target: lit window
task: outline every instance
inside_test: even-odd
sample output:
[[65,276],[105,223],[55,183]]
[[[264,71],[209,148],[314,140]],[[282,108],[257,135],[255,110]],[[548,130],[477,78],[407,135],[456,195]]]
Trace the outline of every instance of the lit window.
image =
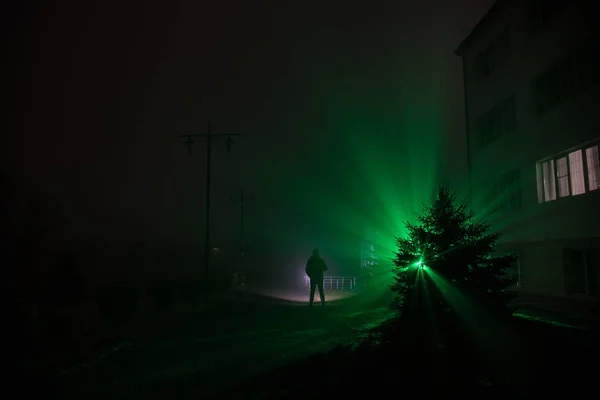
[[590,191],[596,190],[600,188],[600,165],[599,156],[598,145],[596,145],[587,149],[586,150],[586,154],[588,178],[588,187]]
[[538,201],[538,203],[543,203],[544,201],[544,189],[543,174],[541,164],[537,163],[536,166],[537,189]]
[[569,173],[567,161],[567,157],[563,157],[556,160],[556,165],[558,185],[558,197],[564,197],[569,196]]
[[554,162],[555,161],[551,160],[543,163],[543,173],[544,193],[544,197],[546,201],[555,200],[556,198],[555,172],[554,166]]
[[569,156],[571,187],[572,195],[577,195],[585,193],[585,180],[583,166],[583,159],[582,150],[577,150],[570,153]]

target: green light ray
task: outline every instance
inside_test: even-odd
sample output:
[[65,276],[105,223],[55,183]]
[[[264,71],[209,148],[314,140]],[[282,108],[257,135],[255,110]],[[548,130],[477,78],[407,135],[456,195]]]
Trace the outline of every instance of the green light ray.
[[418,285],[421,287],[422,294],[420,299],[421,303],[420,316],[420,322],[423,326],[419,329],[427,343],[437,346],[442,344],[442,337],[439,324],[435,314],[432,299],[432,295],[429,291],[426,280],[427,278],[425,266],[419,266],[417,274]]
[[500,345],[515,341],[516,337],[507,327],[504,322],[494,318],[493,315],[487,312],[474,301],[461,292],[456,286],[450,283],[431,269],[427,269],[426,274],[445,299],[453,312],[462,320],[475,343],[484,354],[494,354]]
[[[315,160],[306,160],[307,170],[303,175],[309,177],[295,182],[292,190],[303,194],[299,205],[304,212],[331,228],[314,228],[320,236],[324,247],[335,250],[342,257],[355,258],[360,251],[360,241],[365,239],[367,230],[377,231],[380,235],[373,242],[380,250],[381,267],[392,269],[396,248],[396,237],[405,237],[404,221],[414,221],[414,211],[419,210],[423,202],[428,202],[439,184],[439,169],[445,128],[443,123],[445,119],[444,100],[448,89],[441,78],[434,73],[410,80],[398,78],[394,81],[387,82],[377,89],[355,77],[347,77],[337,70],[330,82],[323,82],[319,90],[319,111],[323,116],[322,133],[315,142]],[[387,290],[389,285],[383,283],[392,277],[391,273],[382,279],[381,290]]]

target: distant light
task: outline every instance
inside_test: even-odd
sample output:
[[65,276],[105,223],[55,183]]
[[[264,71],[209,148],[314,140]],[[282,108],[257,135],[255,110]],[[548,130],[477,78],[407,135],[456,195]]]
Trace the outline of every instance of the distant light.
[[212,250],[215,252],[219,252],[221,250],[217,247],[214,247]]

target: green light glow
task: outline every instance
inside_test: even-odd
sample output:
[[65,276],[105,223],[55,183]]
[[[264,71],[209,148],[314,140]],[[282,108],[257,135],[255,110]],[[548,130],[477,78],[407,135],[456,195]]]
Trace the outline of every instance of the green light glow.
[[[436,74],[419,77],[420,85],[413,80],[380,81],[351,76],[343,76],[337,68],[329,80],[320,83],[313,98],[319,99],[318,108],[323,120],[322,131],[311,145],[313,155],[308,163],[303,158],[301,171],[288,178],[288,187],[282,190],[294,198],[297,214],[307,216],[302,229],[307,234],[303,242],[319,243],[325,254],[338,254],[349,260],[360,260],[361,242],[369,230],[378,231],[375,243],[379,249],[378,266],[380,271],[390,271],[388,279],[393,278],[391,272],[396,249],[396,238],[405,236],[404,221],[414,221],[413,212],[429,199],[439,183],[439,166],[441,159],[442,143],[446,128],[443,124],[446,83]],[[295,225],[291,235],[298,231]]]

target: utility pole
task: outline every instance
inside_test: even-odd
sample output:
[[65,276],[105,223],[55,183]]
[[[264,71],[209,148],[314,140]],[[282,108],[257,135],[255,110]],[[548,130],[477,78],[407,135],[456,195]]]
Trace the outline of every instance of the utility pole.
[[185,142],[188,148],[188,152],[191,154],[192,147],[195,142],[194,142],[193,138],[206,138],[206,199],[205,218],[206,222],[205,239],[205,268],[204,272],[205,286],[205,295],[208,295],[208,272],[210,267],[211,253],[210,230],[210,202],[211,180],[211,162],[212,140],[214,138],[227,136],[226,144],[228,153],[229,153],[233,144],[232,136],[241,136],[241,134],[218,134],[212,133],[210,121],[208,123],[208,132],[201,134],[195,134],[179,135],[187,139]]
[[244,266],[245,244],[244,230],[245,202],[247,201],[254,202],[254,196],[245,196],[243,188],[241,188],[240,197],[230,196],[230,201],[240,201],[240,236],[241,234],[240,241],[240,262],[238,274],[239,274],[239,284],[244,287],[245,281],[245,270]]

